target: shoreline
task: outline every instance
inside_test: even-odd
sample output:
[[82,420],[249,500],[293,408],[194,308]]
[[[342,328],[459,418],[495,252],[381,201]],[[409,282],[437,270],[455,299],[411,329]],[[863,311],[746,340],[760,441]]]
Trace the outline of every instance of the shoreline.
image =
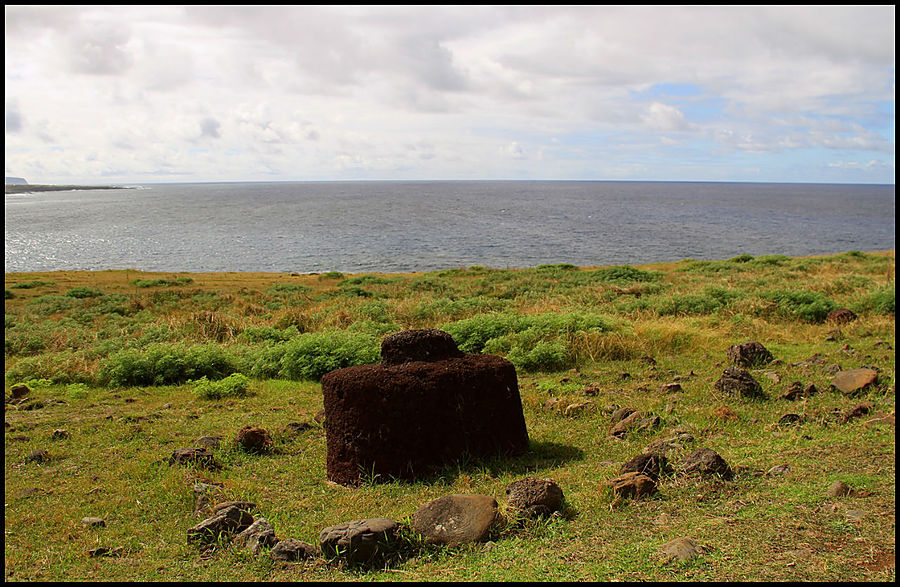
[[122,189],[133,189],[125,186],[101,185],[93,186],[71,185],[48,185],[36,184],[32,185],[28,184],[7,184],[5,187],[5,194],[20,194],[35,193],[55,191],[72,191],[95,190]]
[[[5,276],[28,276],[74,274],[106,274],[123,273],[156,276],[176,275],[183,276],[238,276],[246,278],[253,277],[313,277],[339,273],[345,276],[372,275],[387,276],[412,276],[443,272],[512,271],[527,271],[558,266],[568,268],[574,271],[587,271],[616,266],[627,266],[639,268],[656,268],[679,264],[690,261],[715,262],[729,261],[729,259],[699,260],[688,258],[675,261],[658,261],[643,263],[623,263],[607,265],[573,265],[565,262],[554,264],[520,267],[493,267],[477,265],[466,267],[453,267],[424,271],[381,271],[377,270],[367,271],[312,271],[308,272],[294,271],[197,271],[124,268],[94,269],[64,269],[29,271],[5,271]],[[782,255],[792,259],[806,259],[825,258],[855,252],[860,252],[866,255],[891,256],[895,255],[895,249],[859,251],[850,250],[841,252],[810,255]],[[776,254],[754,256],[759,257],[781,256]]]

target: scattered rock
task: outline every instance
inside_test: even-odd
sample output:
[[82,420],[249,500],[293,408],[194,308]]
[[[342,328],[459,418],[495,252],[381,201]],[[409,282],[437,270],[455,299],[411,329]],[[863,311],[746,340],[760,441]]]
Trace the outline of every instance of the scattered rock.
[[615,421],[616,414],[613,415],[613,424],[610,428],[608,434],[611,436],[621,438],[631,432],[649,430],[657,427],[660,422],[660,417],[650,413],[639,411],[634,411],[619,421]]
[[189,448],[176,449],[168,459],[169,465],[182,464],[193,465],[211,469],[216,469],[220,468],[212,452],[206,447],[191,447]]
[[51,440],[61,440],[68,439],[70,435],[68,431],[64,429],[55,429],[50,436]]
[[586,396],[591,397],[595,397],[599,395],[600,391],[599,386],[593,385],[589,385],[582,389],[582,393]]
[[101,518],[97,517],[85,517],[81,519],[82,526],[87,527],[105,527],[106,525],[105,521]]
[[593,403],[588,401],[589,402],[581,402],[568,405],[563,412],[564,415],[568,417],[573,417],[578,415],[582,413],[587,408],[593,405]]
[[734,345],[728,348],[726,355],[729,363],[736,366],[750,368],[766,364],[772,361],[774,357],[761,343],[753,341]]
[[790,465],[786,464],[778,465],[772,467],[766,471],[766,476],[773,476],[784,475],[790,473],[792,469]]
[[864,390],[877,382],[877,371],[867,368],[859,368],[843,371],[839,371],[834,378],[831,385],[835,389],[846,394],[850,394]]
[[806,397],[810,397],[818,393],[818,391],[814,384],[811,383],[804,387],[800,381],[794,381],[780,398],[783,399],[793,401]]
[[853,494],[853,490],[845,483],[841,481],[834,481],[829,487],[826,493],[827,497],[840,497],[849,496]]
[[272,439],[265,429],[248,425],[240,429],[235,439],[235,443],[246,452],[254,453],[258,454],[270,451],[274,444]]
[[220,444],[224,436],[216,435],[214,436],[203,436],[197,439],[196,445],[200,447],[205,447],[214,450],[219,448]]
[[110,548],[108,547],[98,547],[87,551],[88,556],[92,558],[107,557],[121,557],[124,553],[124,546]]
[[505,520],[499,512],[496,499],[485,495],[464,495],[454,494],[435,499],[419,507],[411,516],[411,528],[423,536],[426,543],[455,546],[487,540],[491,531],[497,529]]
[[764,396],[762,388],[749,372],[738,367],[730,366],[723,371],[722,377],[714,383],[715,388],[720,392],[754,398]]
[[252,524],[235,536],[234,542],[237,546],[245,548],[254,554],[258,554],[262,549],[274,546],[279,540],[276,536],[274,530],[269,522],[264,518],[261,517],[254,520]]
[[214,503],[218,503],[218,499],[223,495],[223,489],[221,484],[199,482],[194,484],[193,488],[194,502],[194,514],[197,515],[207,511]]
[[312,424],[305,422],[292,422],[285,425],[285,435],[290,436],[297,436],[309,429],[313,428]]
[[188,542],[198,542],[202,544],[207,544],[215,541],[221,537],[225,537],[242,532],[252,524],[254,520],[249,511],[233,505],[228,506],[217,510],[214,515],[204,520],[187,531]]
[[637,472],[628,472],[606,482],[611,488],[614,495],[618,497],[638,499],[650,496],[657,492],[657,484],[651,477]]
[[305,542],[292,538],[287,538],[277,542],[270,551],[270,555],[273,559],[282,561],[293,562],[315,557],[317,555],[317,551],[315,547]]
[[843,416],[842,421],[844,424],[854,419],[859,418],[865,415],[869,414],[872,409],[871,404],[859,404],[853,408]]
[[37,449],[30,452],[25,459],[25,463],[29,463],[33,462],[40,463],[46,463],[51,461],[51,455],[47,450],[43,449]]
[[702,448],[693,452],[685,457],[680,465],[679,470],[684,473],[689,474],[699,474],[705,476],[717,475],[726,480],[731,480],[733,477],[733,473],[729,465],[718,453],[711,449],[706,448]]
[[319,536],[319,545],[321,553],[326,559],[342,562],[352,566],[367,566],[379,564],[395,552],[398,544],[399,525],[394,520],[379,518],[373,518],[347,522],[331,526],[322,530]]
[[714,415],[724,420],[729,420],[734,421],[739,420],[739,416],[732,409],[725,405],[716,407],[713,411],[713,415]]
[[857,315],[849,309],[835,309],[828,313],[826,317],[826,322],[838,324],[846,324],[857,319]]
[[11,386],[10,391],[11,395],[9,396],[13,399],[19,399],[23,398],[31,392],[30,388],[26,385],[22,384]]
[[666,457],[661,454],[655,453],[644,453],[636,456],[623,464],[619,472],[621,474],[632,472],[640,473],[649,477],[655,481],[657,481],[661,475],[670,474],[672,470]]
[[658,553],[669,561],[673,561],[683,562],[694,558],[702,554],[703,550],[690,538],[682,537],[669,542],[661,546]]
[[662,385],[660,392],[665,393],[669,393],[682,392],[683,389],[679,383],[670,383]]
[[529,518],[534,518],[542,516],[548,516],[557,511],[561,510],[564,498],[562,489],[551,479],[541,479],[530,477],[511,482],[506,488],[507,507],[520,513]]
[[690,434],[686,432],[677,432],[672,436],[651,442],[644,450],[645,453],[655,453],[665,455],[671,452],[675,452],[683,450],[690,444],[694,443],[694,437]]
[[793,413],[787,413],[780,417],[777,424],[782,426],[789,425],[798,424],[802,423],[804,419],[801,415]]

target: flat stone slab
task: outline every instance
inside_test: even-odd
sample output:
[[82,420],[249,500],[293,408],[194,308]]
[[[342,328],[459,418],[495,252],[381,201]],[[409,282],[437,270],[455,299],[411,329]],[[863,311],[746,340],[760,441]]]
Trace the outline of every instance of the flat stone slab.
[[496,500],[490,496],[480,495],[464,495],[454,494],[432,500],[416,510],[411,517],[411,528],[425,538],[426,543],[453,546],[485,541],[492,529],[503,522]]
[[832,386],[839,391],[846,394],[854,393],[876,383],[878,376],[876,370],[865,368],[860,368],[838,372],[832,382]]

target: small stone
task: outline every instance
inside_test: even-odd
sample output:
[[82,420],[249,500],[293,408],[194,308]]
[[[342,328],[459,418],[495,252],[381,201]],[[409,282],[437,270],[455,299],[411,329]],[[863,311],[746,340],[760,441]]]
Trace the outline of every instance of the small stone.
[[50,453],[44,449],[37,449],[32,451],[26,456],[25,461],[27,463],[33,462],[40,463],[45,463],[50,461],[51,459]]
[[315,557],[317,554],[316,548],[308,543],[292,538],[287,538],[279,541],[274,545],[270,551],[271,558],[282,561],[293,562]]
[[105,557],[120,557],[124,552],[124,548],[120,546],[120,547],[109,548],[107,547],[98,547],[87,551],[88,555],[92,558]]
[[31,392],[30,388],[26,385],[22,384],[11,386],[10,390],[11,394],[11,398],[16,399],[20,399],[24,397]]
[[857,319],[857,315],[849,309],[836,309],[829,312],[826,318],[826,322],[838,324],[846,324]]
[[750,368],[769,363],[773,360],[773,356],[760,342],[747,342],[731,346],[727,351],[726,356],[730,364],[742,367]]
[[573,417],[578,415],[583,412],[587,408],[592,405],[592,402],[581,402],[568,405],[563,412],[565,416],[569,417]]
[[586,396],[591,397],[595,397],[599,395],[600,391],[599,387],[594,385],[590,385],[583,388],[582,393]]
[[649,476],[635,472],[629,472],[607,481],[614,495],[618,497],[639,499],[650,496],[657,492],[657,486],[655,481]]
[[310,423],[306,422],[290,422],[285,427],[285,432],[287,435],[294,436],[298,435],[314,427]]
[[63,429],[57,429],[52,432],[50,436],[51,440],[63,440],[69,438],[69,432]]
[[253,453],[261,453],[268,452],[273,447],[273,442],[267,431],[262,428],[247,425],[240,429],[235,440],[236,444],[246,451]]
[[660,390],[663,393],[669,393],[682,392],[683,390],[682,386],[678,383],[669,383],[663,385]]
[[217,436],[203,436],[197,439],[196,445],[200,447],[204,447],[210,449],[218,449],[222,440],[223,440],[223,436],[215,435]]
[[715,382],[714,387],[720,392],[754,398],[764,396],[763,391],[761,386],[752,376],[747,370],[733,366],[729,366],[724,370],[720,379]]
[[674,560],[680,562],[686,561],[696,557],[702,554],[702,549],[690,538],[682,537],[684,538],[678,538],[663,545],[659,548],[659,553],[669,561]]
[[238,546],[242,546],[254,554],[258,554],[263,548],[272,547],[279,541],[271,525],[266,519],[261,517],[254,520],[252,524],[235,536],[234,543]]
[[620,474],[635,472],[643,474],[657,482],[660,476],[671,472],[671,468],[666,457],[661,454],[655,453],[642,453],[625,462],[620,469]]
[[188,542],[199,542],[203,544],[214,542],[221,537],[240,533],[251,525],[254,520],[252,515],[247,511],[236,506],[232,505],[218,511],[212,516],[204,520],[187,531]]
[[101,518],[97,517],[85,517],[80,521],[84,527],[105,527],[106,525],[105,521]]
[[784,426],[787,425],[799,424],[803,421],[803,417],[801,415],[793,413],[790,413],[782,415],[778,421],[778,425]]
[[790,465],[786,464],[777,465],[769,469],[765,474],[769,476],[782,475],[789,473],[792,469]]
[[169,465],[181,464],[194,465],[211,469],[216,469],[220,467],[211,451],[206,447],[189,447],[191,448],[176,449],[168,459]]
[[829,487],[826,494],[829,497],[841,497],[848,496],[852,495],[853,491],[847,484],[841,481],[834,481]]
[[872,406],[868,404],[860,404],[853,408],[846,414],[843,417],[843,423],[846,423],[852,420],[863,416],[867,414],[871,411]]
[[684,473],[691,474],[699,474],[704,476],[708,476],[712,475],[719,476],[726,480],[731,480],[733,477],[733,473],[730,467],[727,463],[718,453],[711,449],[705,448],[697,450],[685,457],[680,466],[680,470]]

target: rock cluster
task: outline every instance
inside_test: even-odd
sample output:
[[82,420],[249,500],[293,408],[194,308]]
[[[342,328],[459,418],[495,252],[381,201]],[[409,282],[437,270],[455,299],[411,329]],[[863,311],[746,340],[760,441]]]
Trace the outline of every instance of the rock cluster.
[[522,454],[528,449],[528,439],[515,369],[512,363],[498,356],[462,354],[449,334],[436,330],[410,330],[386,337],[382,344],[382,360],[380,364],[356,366],[330,372],[322,378],[327,448],[327,473],[330,480],[343,485],[357,485],[364,475],[372,480],[415,479],[428,475],[438,468],[468,455],[475,457]]

